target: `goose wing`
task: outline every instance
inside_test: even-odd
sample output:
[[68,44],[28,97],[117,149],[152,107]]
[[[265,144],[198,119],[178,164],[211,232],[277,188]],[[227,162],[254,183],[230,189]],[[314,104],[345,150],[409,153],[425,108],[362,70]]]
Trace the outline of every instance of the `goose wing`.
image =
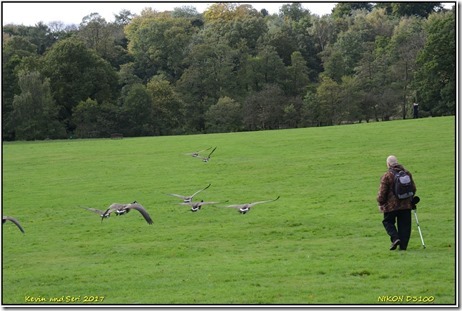
[[217,148],[216,146],[209,154],[207,157],[208,158],[212,157],[211,156]]
[[216,149],[218,147],[216,147],[207,155],[209,156],[204,157],[206,156],[201,156],[200,159],[201,159],[205,162],[207,162],[210,158],[213,153]]
[[231,208],[236,208],[240,209],[241,208],[247,207],[249,206],[248,202],[247,204],[241,204],[231,205],[225,206]]
[[275,201],[279,199],[280,197],[279,195],[276,199],[261,201],[254,202],[249,204],[249,207],[251,207],[258,204],[266,203]]
[[95,213],[99,214],[100,216],[104,214],[106,212],[102,210],[100,210],[95,208],[83,207],[84,208]]
[[242,204],[232,205],[227,206],[227,207],[236,208],[249,208],[255,205],[259,204],[266,203],[278,200],[280,197],[279,195],[276,199],[260,201],[255,202],[251,203]]
[[180,198],[184,200],[190,200],[196,195],[202,191],[206,190],[208,188],[212,185],[210,184],[204,188],[197,191],[191,195],[190,196],[186,196],[178,194],[170,193],[172,194],[166,194],[168,195]]
[[207,205],[218,204],[221,202],[200,202],[200,206]]
[[202,150],[189,153],[186,153],[186,155],[194,156],[198,156],[199,154],[203,152],[211,149],[213,147],[210,147]]
[[3,216],[2,219],[2,223],[5,223],[6,221],[10,221],[14,223],[19,229],[22,233],[26,233],[25,232],[23,228],[17,219],[16,219],[12,217],[7,216]]
[[177,197],[182,199],[185,200],[190,198],[191,197],[187,196],[176,194],[166,194],[168,195]]
[[199,193],[205,190],[211,186],[211,183],[209,183],[209,185],[202,189],[197,191],[189,197],[187,198],[192,198]]
[[202,206],[204,205],[217,204],[221,202],[184,202],[182,203],[178,203],[181,205],[187,205],[192,207],[197,206]]
[[140,212],[141,214],[147,222],[149,224],[153,224],[153,222],[150,216],[146,210],[143,206],[137,203],[133,203],[135,204],[128,204],[130,205],[126,206],[126,209],[134,209]]

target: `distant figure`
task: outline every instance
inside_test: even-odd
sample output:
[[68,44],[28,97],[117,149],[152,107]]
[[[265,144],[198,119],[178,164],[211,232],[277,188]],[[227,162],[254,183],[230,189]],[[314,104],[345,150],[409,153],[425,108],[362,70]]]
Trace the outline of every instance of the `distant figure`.
[[413,106],[413,117],[414,119],[418,118],[418,113],[419,107],[418,103],[414,103]]
[[399,195],[394,192],[396,191],[395,184],[396,180],[394,175],[402,171],[408,174],[410,179],[409,182],[412,193],[414,195],[416,191],[416,187],[410,172],[405,169],[401,164],[399,164],[396,157],[390,154],[386,162],[388,170],[381,178],[380,185],[377,197],[377,201],[379,206],[379,210],[383,213],[383,225],[392,243],[389,250],[394,250],[399,246],[401,250],[406,250],[407,248],[411,233],[411,209],[415,207],[412,203],[412,196],[400,199]]

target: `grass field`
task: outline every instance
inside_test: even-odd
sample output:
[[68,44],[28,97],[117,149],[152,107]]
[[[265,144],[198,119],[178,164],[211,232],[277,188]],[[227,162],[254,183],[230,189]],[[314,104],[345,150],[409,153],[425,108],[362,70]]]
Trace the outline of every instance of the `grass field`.
[[[319,128],[185,136],[3,143],[3,215],[17,217],[27,233],[23,234],[10,222],[2,226],[2,304],[137,304],[156,305],[179,304],[266,304],[301,305],[420,304],[450,305],[458,303],[456,292],[456,184],[455,117],[443,117]],[[381,223],[382,214],[378,212],[376,198],[380,177],[386,170],[385,159],[392,153],[413,174],[421,201],[416,209],[427,249],[423,249],[414,220],[408,251],[389,251],[389,239]],[[85,206],[104,209],[114,202],[127,203],[135,200],[146,207],[155,223],[149,226],[137,211],[101,222],[99,216],[80,207]],[[208,204],[195,214],[168,193],[191,194],[209,183],[213,185],[197,196],[198,200],[224,202],[213,206]],[[256,206],[246,215],[222,206],[276,198],[279,194],[279,201]],[[209,163],[183,154],[211,146],[218,146]]]

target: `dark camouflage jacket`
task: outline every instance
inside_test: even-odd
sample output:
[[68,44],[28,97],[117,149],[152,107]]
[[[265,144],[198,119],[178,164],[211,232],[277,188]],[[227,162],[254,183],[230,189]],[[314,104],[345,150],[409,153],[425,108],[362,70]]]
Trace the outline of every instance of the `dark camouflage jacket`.
[[[377,197],[377,201],[381,212],[389,212],[397,210],[411,209],[413,205],[411,202],[412,198],[400,200],[395,196],[393,192],[394,182],[394,175],[389,169],[381,178],[380,185]],[[414,196],[416,193],[416,187],[411,173],[405,169],[402,165],[396,164],[390,168],[397,172],[403,170],[411,177]]]

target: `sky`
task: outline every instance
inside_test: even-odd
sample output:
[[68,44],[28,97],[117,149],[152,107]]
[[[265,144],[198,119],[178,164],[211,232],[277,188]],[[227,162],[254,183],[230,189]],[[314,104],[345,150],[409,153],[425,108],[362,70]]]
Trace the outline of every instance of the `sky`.
[[[215,2],[198,2],[192,1],[188,2],[172,1],[131,2],[127,1],[113,2],[108,1],[88,2],[84,1],[78,2],[50,2],[21,1],[12,3],[6,2],[2,2],[2,25],[12,24],[30,26],[34,26],[39,22],[46,24],[53,22],[62,22],[65,24],[80,24],[82,18],[92,13],[98,13],[108,22],[114,21],[114,14],[118,14],[124,9],[128,10],[132,13],[136,14],[140,14],[143,9],[147,7],[151,7],[157,11],[164,11],[183,6],[194,6],[200,14]],[[309,10],[313,14],[321,16],[326,14],[330,14],[337,2],[313,2],[307,1],[302,3],[302,7]],[[254,2],[237,2],[239,3],[252,5],[255,9],[260,10],[264,8],[271,14],[279,12],[279,9],[285,2],[256,1]]]

